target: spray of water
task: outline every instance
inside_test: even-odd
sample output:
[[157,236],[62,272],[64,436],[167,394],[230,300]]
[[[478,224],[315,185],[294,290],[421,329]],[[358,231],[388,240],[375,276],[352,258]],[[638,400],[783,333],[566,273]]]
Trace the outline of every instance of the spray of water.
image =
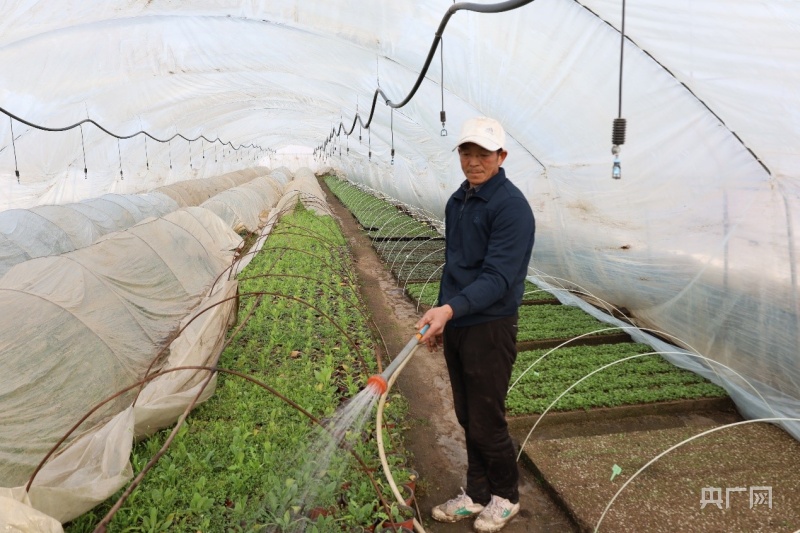
[[357,395],[340,406],[338,410],[318,426],[310,436],[304,449],[297,450],[297,462],[286,470],[281,493],[274,499],[280,501],[275,509],[266,509],[270,524],[266,530],[270,532],[303,532],[312,520],[306,514],[340,486],[343,475],[348,465],[347,457],[349,448],[362,436],[362,432],[381,394],[380,387],[370,384]]

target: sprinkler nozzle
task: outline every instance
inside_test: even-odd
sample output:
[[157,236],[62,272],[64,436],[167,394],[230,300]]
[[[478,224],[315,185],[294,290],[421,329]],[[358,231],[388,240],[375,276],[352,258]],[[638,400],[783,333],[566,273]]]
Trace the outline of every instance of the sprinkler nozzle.
[[382,396],[386,392],[388,388],[388,384],[386,380],[382,375],[376,374],[367,379],[367,386],[374,386]]

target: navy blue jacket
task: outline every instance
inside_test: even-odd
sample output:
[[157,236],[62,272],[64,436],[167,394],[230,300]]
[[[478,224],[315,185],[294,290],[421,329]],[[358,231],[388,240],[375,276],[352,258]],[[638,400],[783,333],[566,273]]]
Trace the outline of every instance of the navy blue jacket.
[[507,179],[502,166],[498,173],[478,187],[477,192],[470,190],[466,180],[447,202],[445,213],[446,262],[440,287],[439,305],[449,304],[454,312],[450,324],[457,327],[467,326],[515,315],[522,300],[525,279],[534,242],[535,222],[529,203],[520,190]]

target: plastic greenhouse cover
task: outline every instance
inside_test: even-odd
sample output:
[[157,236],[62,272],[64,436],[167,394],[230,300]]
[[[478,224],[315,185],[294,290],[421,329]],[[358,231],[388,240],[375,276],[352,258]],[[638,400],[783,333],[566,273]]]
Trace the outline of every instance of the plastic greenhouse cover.
[[0,212],[0,277],[14,265],[29,259],[69,252],[89,245],[107,233],[124,229],[146,218],[164,215],[178,208],[177,204],[167,196],[159,193],[148,193],[139,195],[122,195],[108,194],[94,200],[86,200],[77,204],[39,206],[28,209],[14,209]]
[[[0,487],[23,483],[46,452],[89,407],[140,379],[151,363],[160,364],[167,354],[159,354],[172,340],[181,320],[199,303],[217,277],[229,266],[233,256],[229,250],[238,246],[242,240],[209,211],[197,207],[168,214],[165,218],[151,219],[123,231],[107,235],[93,245],[59,256],[34,259],[13,267],[0,280],[0,348],[4,366],[15,370],[0,374],[0,426]],[[132,396],[128,393],[98,410],[81,427],[82,432],[128,406]]]
[[172,198],[182,207],[199,205],[213,196],[223,191],[243,184],[255,178],[269,173],[269,168],[251,168],[231,172],[209,178],[188,180],[157,188],[155,191],[168,195]]
[[283,195],[275,208],[279,211],[290,208],[294,204],[300,201],[305,207],[314,211],[320,215],[333,215],[327,203],[326,197],[314,174],[306,167],[301,167],[294,175],[294,179],[286,184],[283,189]]
[[222,219],[236,232],[243,231],[254,232],[263,224],[260,220],[278,201],[281,195],[281,187],[276,180],[269,176],[263,176],[252,180],[240,186],[231,188],[216,195],[202,203],[201,207],[208,209],[216,214]]
[[[454,4],[441,0],[390,2],[359,0],[246,2],[222,0],[128,2],[120,0],[24,0],[0,5],[0,106],[33,123],[63,128],[89,117],[122,136],[144,129],[163,140],[179,132],[192,139],[202,134],[231,144],[176,138],[164,144],[140,136],[118,141],[90,124],[61,133],[40,131],[15,120],[0,130],[0,210],[75,201],[108,193],[132,193],[257,165],[292,168],[318,146],[315,170],[329,169],[406,203],[442,217],[445,200],[463,178],[452,150],[460,124],[468,117],[487,114],[502,121],[508,134],[507,175],[527,194],[537,219],[537,237],[530,269],[539,279],[578,287],[629,312],[640,324],[672,335],[677,344],[725,364],[751,381],[757,392],[729,372],[696,365],[690,358],[676,359],[726,386],[745,415],[800,416],[798,248],[800,192],[800,3],[781,0],[732,3],[728,0],[662,2],[641,0],[627,6],[623,69],[620,76],[621,8],[619,0],[538,0],[511,12],[487,15],[459,10],[447,24],[442,56],[438,51],[413,100],[393,112],[380,98],[369,131],[356,124],[349,138],[337,127],[341,120],[349,131],[357,112],[366,120],[377,85],[395,103],[403,99],[415,82],[442,16]],[[628,120],[627,140],[621,151],[622,180],[611,180],[611,122],[620,115]],[[783,425],[800,438],[800,425]]]

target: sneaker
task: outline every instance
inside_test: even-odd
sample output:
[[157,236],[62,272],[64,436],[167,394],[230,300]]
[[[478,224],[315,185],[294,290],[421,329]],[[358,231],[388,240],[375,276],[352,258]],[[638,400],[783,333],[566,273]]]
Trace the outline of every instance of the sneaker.
[[500,530],[518,513],[520,507],[518,503],[513,504],[507,499],[494,495],[492,495],[491,501],[479,515],[474,524],[475,530],[481,533],[492,533]]
[[471,498],[466,494],[462,487],[460,495],[440,505],[436,506],[432,509],[432,518],[441,522],[454,522],[477,515],[484,510],[484,506],[473,502]]

